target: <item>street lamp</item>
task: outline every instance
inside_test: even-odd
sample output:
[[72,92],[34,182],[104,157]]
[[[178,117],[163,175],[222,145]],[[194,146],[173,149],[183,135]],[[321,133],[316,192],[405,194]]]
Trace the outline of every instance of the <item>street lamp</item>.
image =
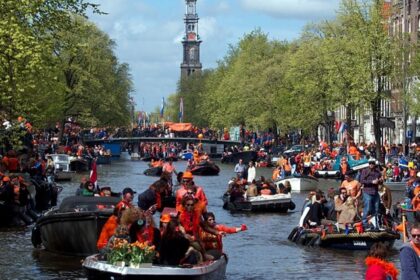
[[327,127],[328,140],[328,144],[331,145],[332,143],[332,133],[333,129],[332,128],[334,123],[335,117],[335,115],[333,111],[328,110],[327,113],[327,123],[328,129]]

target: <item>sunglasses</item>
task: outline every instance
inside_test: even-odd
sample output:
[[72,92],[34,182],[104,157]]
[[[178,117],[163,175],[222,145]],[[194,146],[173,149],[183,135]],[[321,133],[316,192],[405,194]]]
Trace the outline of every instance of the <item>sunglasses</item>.
[[420,234],[412,234],[411,236],[414,238],[416,238],[420,237]]
[[189,207],[191,207],[195,205],[193,204],[187,204],[184,206]]

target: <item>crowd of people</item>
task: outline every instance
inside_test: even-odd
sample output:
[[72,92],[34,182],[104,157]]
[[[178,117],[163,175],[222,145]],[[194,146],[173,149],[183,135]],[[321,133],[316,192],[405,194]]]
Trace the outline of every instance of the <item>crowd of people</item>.
[[[171,182],[172,173],[164,172],[160,179],[156,181],[146,190],[138,195],[137,206],[133,202],[135,191],[130,188],[123,189],[123,198],[116,206],[113,214],[104,225],[96,246],[105,255],[112,249],[115,239],[126,239],[129,243],[140,242],[152,245],[156,248],[157,254],[154,262],[167,265],[190,265],[200,263],[204,261],[220,258],[223,253],[222,237],[227,234],[234,233],[248,229],[244,224],[239,227],[230,227],[216,223],[214,213],[208,211],[208,201],[203,188],[195,184],[193,175],[188,170],[180,174],[180,185],[172,198],[173,191]],[[159,221],[159,225],[156,225],[153,216],[156,212],[162,212]],[[164,208],[173,203],[175,208]]]

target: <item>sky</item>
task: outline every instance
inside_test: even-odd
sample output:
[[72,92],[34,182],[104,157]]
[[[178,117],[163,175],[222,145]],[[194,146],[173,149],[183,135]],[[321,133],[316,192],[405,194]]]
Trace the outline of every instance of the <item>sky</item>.
[[[181,43],[185,28],[184,24],[185,0],[96,0],[100,5],[100,9],[105,15],[90,15],[89,19],[95,23],[116,42],[115,52],[120,62],[129,64],[134,85],[134,90],[132,94],[138,110],[150,112],[161,106],[162,98],[175,93],[180,75],[180,65],[182,61],[182,47]],[[298,38],[305,25],[312,22],[333,18],[338,8],[340,0],[197,0],[197,13],[200,19],[198,25],[199,34],[202,41],[200,48],[200,59],[204,70],[217,67],[217,61],[222,60],[227,53],[230,45],[236,45],[244,35],[249,33],[258,28],[268,35],[270,39],[291,41]]]

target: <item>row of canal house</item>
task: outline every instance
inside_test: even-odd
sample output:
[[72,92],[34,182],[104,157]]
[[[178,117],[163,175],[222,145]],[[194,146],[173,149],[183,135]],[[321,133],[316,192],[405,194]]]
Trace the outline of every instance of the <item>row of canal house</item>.
[[[403,94],[409,94],[412,89],[416,86],[417,77],[406,77],[404,85],[397,85],[387,84],[389,94],[388,98],[381,101],[381,116],[380,121],[382,129],[382,143],[397,144],[404,144],[404,138],[406,135],[406,145],[420,139],[420,117],[412,116],[407,112],[407,107],[404,103]],[[389,25],[389,32],[390,36],[399,36],[403,33],[406,33],[409,43],[415,43],[419,41],[420,33],[420,0],[394,0],[390,1],[385,1],[386,8],[391,11],[388,21]],[[353,133],[353,138],[356,143],[371,143],[375,142],[372,115],[369,106],[361,106],[355,111],[351,113],[351,124],[345,124],[346,128],[350,126]],[[346,134],[339,130],[340,124],[346,121],[346,108],[342,105],[333,112],[329,112],[331,135],[331,140],[342,142]],[[320,126],[318,133],[321,139],[328,140],[326,129]],[[411,61],[412,54],[407,54],[407,68]],[[403,124],[406,118],[406,125]]]

